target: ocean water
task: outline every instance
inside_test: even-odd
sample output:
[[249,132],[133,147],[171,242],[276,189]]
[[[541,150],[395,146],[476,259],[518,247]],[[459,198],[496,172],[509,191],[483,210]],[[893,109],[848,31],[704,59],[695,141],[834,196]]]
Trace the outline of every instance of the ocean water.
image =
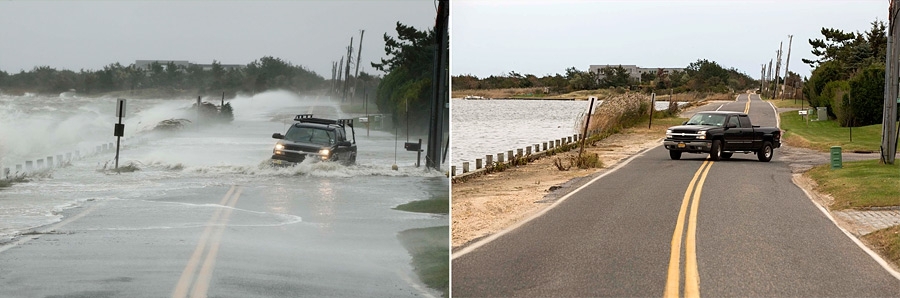
[[[339,184],[344,192],[366,193],[369,198],[383,198],[397,204],[430,197],[410,185],[435,184],[440,188],[441,172],[414,167],[416,155],[405,152],[392,133],[372,130],[367,138],[364,128],[357,127],[358,156],[356,165],[344,166],[328,163],[305,163],[290,168],[272,168],[268,163],[275,141],[270,135],[284,132],[295,114],[312,113],[321,118],[345,118],[359,116],[342,112],[337,104],[325,97],[303,96],[284,91],[272,91],[250,96],[241,96],[228,100],[233,107],[235,119],[232,123],[197,127],[191,126],[174,133],[157,133],[152,130],[161,120],[172,119],[196,120],[196,113],[189,108],[197,99],[129,99],[126,106],[125,136],[118,166],[133,166],[141,170],[132,173],[118,175],[109,171],[114,165],[115,150],[95,152],[97,146],[116,142],[113,131],[116,98],[83,98],[68,93],[58,97],[33,95],[17,96],[0,95],[0,169],[9,168],[15,176],[16,166],[53,156],[55,166],[28,173],[27,182],[0,189],[0,243],[31,229],[61,221],[61,211],[92,201],[115,200],[143,200],[206,187],[239,183],[243,185],[295,185],[316,189]],[[352,179],[354,183],[340,183],[338,179]],[[57,156],[62,156],[66,163],[60,165]],[[399,145],[400,150],[395,159],[394,151]],[[220,103],[216,97],[209,102]],[[390,169],[396,163],[399,170]],[[438,219],[434,224],[448,221]]]

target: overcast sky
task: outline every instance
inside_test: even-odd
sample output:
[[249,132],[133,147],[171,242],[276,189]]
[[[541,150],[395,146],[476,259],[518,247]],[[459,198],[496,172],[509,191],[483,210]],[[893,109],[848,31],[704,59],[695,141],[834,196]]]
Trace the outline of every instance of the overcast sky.
[[9,73],[32,70],[36,66],[48,66],[59,69],[99,69],[115,61],[127,66],[137,60],[186,60],[196,63],[209,64],[215,59],[224,64],[246,64],[265,56],[273,56],[314,71],[324,77],[330,78],[333,62],[346,55],[350,39],[354,38],[354,64],[356,59],[360,30],[364,30],[361,70],[376,74],[369,62],[378,62],[385,56],[383,35],[396,36],[395,25],[397,21],[424,31],[433,27],[436,14],[436,3],[430,0],[379,1],[101,1],[55,1],[45,2],[0,0],[0,69]]
[[569,66],[587,71],[589,65],[610,64],[630,64],[642,67],[683,67],[702,58],[715,61],[727,68],[735,68],[755,78],[759,78],[762,65],[775,57],[779,42],[783,41],[782,74],[787,58],[789,33],[794,35],[789,69],[803,76],[810,76],[811,68],[801,62],[801,58],[813,59],[808,39],[822,38],[820,30],[824,27],[863,32],[871,27],[870,23],[877,19],[887,22],[889,0],[743,1],[720,0],[692,1],[548,1],[501,1],[451,0],[451,71],[453,75],[470,74],[483,78],[492,75],[502,75],[512,71],[540,76],[565,72]]

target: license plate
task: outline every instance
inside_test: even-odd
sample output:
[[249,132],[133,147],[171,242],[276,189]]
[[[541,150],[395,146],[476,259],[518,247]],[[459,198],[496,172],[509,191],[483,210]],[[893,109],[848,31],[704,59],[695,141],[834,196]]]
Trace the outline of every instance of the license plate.
[[685,148],[685,144],[683,143],[678,143],[677,146],[679,148]]

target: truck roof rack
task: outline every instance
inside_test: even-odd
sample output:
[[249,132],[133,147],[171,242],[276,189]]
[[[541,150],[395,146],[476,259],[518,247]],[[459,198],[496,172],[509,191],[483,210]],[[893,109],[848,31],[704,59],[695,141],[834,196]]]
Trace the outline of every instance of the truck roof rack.
[[313,118],[313,114],[299,114],[295,116],[294,121],[302,123],[312,123],[328,125],[338,125],[342,127],[350,126],[353,140],[353,143],[356,143],[355,136],[355,132],[352,118],[333,120],[331,119]]
[[305,123],[330,124],[336,124],[342,126],[346,126],[353,127],[353,119],[351,118],[334,120],[330,119],[314,118],[312,114],[298,114],[294,119],[294,121]]

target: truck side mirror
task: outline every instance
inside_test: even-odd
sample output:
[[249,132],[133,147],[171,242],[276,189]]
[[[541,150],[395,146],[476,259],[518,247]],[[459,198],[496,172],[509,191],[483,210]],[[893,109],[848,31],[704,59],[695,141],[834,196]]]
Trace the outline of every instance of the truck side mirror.
[[736,128],[737,126],[736,124],[732,123],[727,123],[725,126],[726,129],[731,128]]
[[284,135],[283,135],[279,133],[274,133],[272,136],[272,138],[277,139],[284,139]]
[[350,147],[352,145],[351,142],[347,141],[341,141],[337,143],[337,146],[342,147]]

